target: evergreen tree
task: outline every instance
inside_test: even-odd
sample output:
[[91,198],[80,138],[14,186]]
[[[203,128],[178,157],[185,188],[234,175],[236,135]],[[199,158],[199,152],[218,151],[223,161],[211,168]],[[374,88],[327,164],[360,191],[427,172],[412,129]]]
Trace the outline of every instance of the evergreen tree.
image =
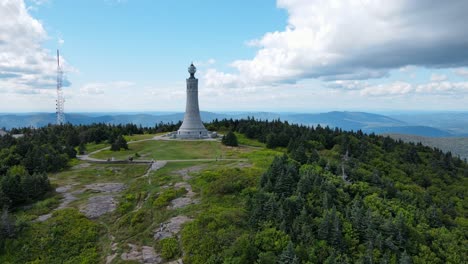
[[278,263],[281,264],[299,264],[299,261],[296,255],[294,250],[294,246],[292,242],[290,241],[287,246],[283,251],[279,257]]
[[86,152],[86,147],[84,143],[80,143],[79,147],[78,148],[78,154],[80,155],[84,155]]
[[406,250],[401,254],[399,262],[401,264],[409,264],[413,263],[411,261],[410,255],[409,257],[407,253],[406,251]]
[[14,218],[10,215],[7,207],[3,207],[2,213],[0,217],[0,244],[3,244],[1,243],[4,238],[10,238],[14,236],[15,234],[15,222]]
[[308,159],[307,155],[306,154],[306,150],[303,144],[299,144],[297,148],[294,149],[291,153],[291,158],[302,164],[303,164],[307,163]]
[[114,151],[120,151],[122,149],[128,150],[128,146],[127,142],[123,136],[121,135],[119,135],[115,141],[111,146],[111,150]]
[[226,145],[227,146],[238,146],[238,143],[236,135],[231,131],[230,131],[225,135],[223,135],[222,140],[222,144]]

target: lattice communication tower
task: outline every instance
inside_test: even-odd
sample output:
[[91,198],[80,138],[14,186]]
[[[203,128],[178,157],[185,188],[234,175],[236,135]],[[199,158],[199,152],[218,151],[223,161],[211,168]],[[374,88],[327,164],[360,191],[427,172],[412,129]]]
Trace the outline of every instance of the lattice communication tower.
[[64,104],[65,100],[64,98],[62,86],[63,76],[63,72],[60,66],[59,51],[58,49],[57,52],[57,92],[56,109],[57,125],[61,125],[65,123]]

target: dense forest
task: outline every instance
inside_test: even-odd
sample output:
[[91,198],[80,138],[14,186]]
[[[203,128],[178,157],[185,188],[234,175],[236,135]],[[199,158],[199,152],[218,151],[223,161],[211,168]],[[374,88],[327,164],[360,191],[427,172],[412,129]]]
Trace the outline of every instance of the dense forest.
[[[290,124],[279,120],[261,121],[250,118],[245,120],[216,120],[206,125],[209,130],[231,132],[223,139],[226,144],[237,145],[236,133],[265,144],[267,148],[285,153],[275,158],[265,173],[247,181],[237,174],[225,179],[223,184],[232,184],[221,192],[233,194],[242,201],[242,209],[236,215],[216,220],[212,214],[191,223],[182,232],[183,246],[186,252],[185,260],[189,263],[466,263],[468,252],[468,222],[467,218],[468,166],[466,162],[448,153],[418,144],[411,144],[381,136],[321,127],[309,127]],[[87,126],[49,126],[37,129],[28,128],[16,129],[10,132],[24,136],[17,138],[7,135],[0,138],[0,205],[5,215],[10,211],[40,199],[52,190],[46,173],[66,169],[79,152],[85,152],[87,143],[105,142],[118,149],[125,146],[122,135],[175,131],[180,124],[159,124],[151,128],[138,127],[134,125],[118,125],[95,124]],[[10,223],[7,216],[2,216],[0,242],[7,237],[13,237],[20,224]],[[62,213],[62,221],[77,221]]]
[[[46,127],[36,129],[30,128],[13,129],[11,133],[0,138],[0,208],[12,208],[38,199],[50,190],[50,185],[46,173],[59,171],[67,167],[70,160],[76,158],[77,150],[85,152],[85,143],[93,142],[97,144],[105,141],[111,144],[119,143],[118,148],[122,143],[122,135],[140,134],[154,132],[158,128],[144,128],[134,125],[114,126],[102,124],[95,124],[87,126],[74,126],[70,125],[56,126],[51,125]],[[10,134],[23,135],[16,138]]]
[[[409,144],[386,137],[319,127],[313,128],[289,124],[278,120],[272,122],[249,119],[216,121],[208,125],[210,129],[235,131],[265,143],[268,148],[284,148],[285,156],[275,158],[268,170],[261,176],[256,187],[240,191],[245,195],[245,233],[226,246],[208,254],[211,263],[436,263],[467,263],[467,218],[468,166],[463,160],[448,153],[418,144]],[[197,263],[196,255],[192,259]]]

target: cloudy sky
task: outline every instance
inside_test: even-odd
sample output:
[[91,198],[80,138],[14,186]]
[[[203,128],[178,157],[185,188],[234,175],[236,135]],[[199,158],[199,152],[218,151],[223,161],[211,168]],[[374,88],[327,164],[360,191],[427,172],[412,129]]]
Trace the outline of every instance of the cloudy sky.
[[65,108],[68,112],[114,111],[183,111],[185,103],[185,79],[188,75],[187,67],[192,60],[198,68],[200,102],[203,111],[265,111],[316,112],[334,110],[386,111],[397,110],[468,110],[468,1],[384,0],[242,0],[230,1],[208,0],[199,1],[147,0],[90,0],[70,1],[48,0],[0,0],[0,112],[55,112],[55,91],[56,49],[60,48],[62,65],[66,75]]

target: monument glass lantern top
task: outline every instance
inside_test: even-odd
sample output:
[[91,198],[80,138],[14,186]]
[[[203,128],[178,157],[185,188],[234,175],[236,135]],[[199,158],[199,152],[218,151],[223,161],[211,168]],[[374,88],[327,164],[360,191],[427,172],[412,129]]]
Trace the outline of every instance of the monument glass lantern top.
[[190,77],[194,77],[194,75],[196,72],[196,68],[193,64],[193,62],[188,68],[188,72],[190,73]]

